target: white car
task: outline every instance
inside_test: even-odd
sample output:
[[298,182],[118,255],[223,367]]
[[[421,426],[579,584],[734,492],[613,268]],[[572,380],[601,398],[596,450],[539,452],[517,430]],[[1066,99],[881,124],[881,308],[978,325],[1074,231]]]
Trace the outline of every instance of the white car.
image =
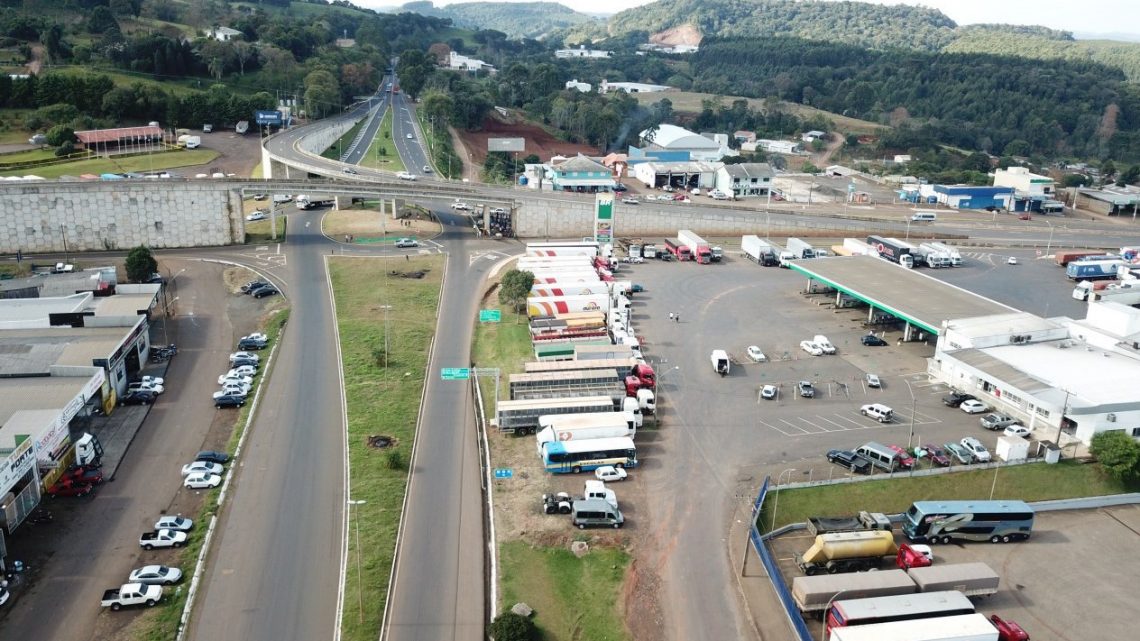
[[747,352],[748,358],[755,362],[763,362],[767,361],[766,356],[759,347],[755,345],[747,346]]
[[258,373],[257,368],[250,365],[244,365],[231,369],[222,377],[230,377],[234,376],[239,377],[255,377]]
[[990,453],[979,440],[974,437],[965,437],[960,440],[960,444],[969,451],[976,461],[983,462],[988,462],[993,459]]
[[625,480],[629,474],[625,469],[612,466],[601,466],[595,470],[595,477],[604,482],[615,482]]
[[468,211],[472,208],[466,203],[462,202],[456,202],[451,204],[451,209],[458,211]]
[[811,342],[813,342],[822,349],[825,354],[836,354],[836,349],[832,343],[823,335],[815,335]]
[[774,385],[764,385],[761,391],[761,397],[766,400],[773,400],[777,398],[778,392],[778,388]]
[[406,171],[401,171],[396,174],[399,179],[403,180],[414,181],[416,180],[416,176]]
[[248,215],[247,214],[246,221],[256,221],[265,220],[268,218],[268,214],[261,210],[256,210]]
[[873,388],[881,388],[881,381],[879,377],[875,374],[867,373],[865,379],[867,386]]
[[221,464],[204,461],[194,461],[183,466],[181,470],[182,476],[187,476],[195,473],[212,474],[219,474],[224,470]]
[[221,387],[220,391],[214,393],[213,398],[217,398],[226,395],[234,395],[247,396],[252,388],[250,384],[228,383]]
[[635,197],[631,196],[626,196],[621,199],[621,203],[628,204],[637,205],[641,202]]
[[975,399],[970,399],[961,403],[959,407],[962,411],[968,414],[977,414],[985,412],[989,409],[985,404]]
[[716,200],[728,200],[729,196],[725,192],[718,190],[712,190],[707,194],[712,198]]
[[801,349],[814,356],[819,356],[824,354],[824,350],[817,344],[809,340],[805,340],[800,343]]
[[164,386],[164,378],[160,377],[148,376],[143,376],[136,382],[141,382],[145,384],[151,384],[160,386]]
[[248,375],[240,375],[231,370],[232,371],[218,377],[218,385],[225,386],[229,384],[238,385],[252,385],[252,378]]
[[180,516],[163,515],[156,522],[154,528],[156,530],[166,529],[178,531],[188,531],[192,529],[194,520]]
[[395,247],[400,248],[414,248],[420,246],[417,240],[410,238],[398,238],[395,243]]
[[489,213],[494,214],[505,214],[507,213],[506,209],[500,207],[491,208]]
[[1031,430],[1023,425],[1015,423],[1006,427],[1003,432],[1003,435],[1008,436],[1013,436],[1025,438],[1029,437]]
[[406,139],[413,139],[413,135],[412,133],[408,133],[405,135]]
[[260,356],[252,352],[238,351],[239,352],[232,353],[229,358],[230,362],[243,359],[249,360],[260,363]]
[[191,474],[185,478],[183,483],[184,487],[191,489],[208,489],[217,487],[222,481],[221,476],[215,474],[201,473],[200,472]]
[[1010,265],[1017,265],[1019,260],[1015,257],[1010,256],[1007,260],[1007,264]]
[[161,565],[149,565],[134,570],[129,574],[129,583],[140,583],[146,585],[172,585],[180,581],[182,577],[182,572],[180,569]]
[[164,393],[164,386],[160,384],[143,382],[133,382],[128,387],[128,393],[136,391],[150,391],[157,395]]

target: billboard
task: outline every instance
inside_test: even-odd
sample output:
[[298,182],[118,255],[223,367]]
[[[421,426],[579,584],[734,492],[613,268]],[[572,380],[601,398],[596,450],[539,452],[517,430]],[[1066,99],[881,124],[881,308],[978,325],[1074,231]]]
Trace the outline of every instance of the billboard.
[[595,209],[594,232],[594,240],[601,244],[613,243],[614,233],[613,223],[614,201],[614,197],[612,193],[598,193],[596,197]]
[[488,152],[523,152],[525,149],[525,138],[488,138]]
[[283,117],[281,112],[277,110],[257,110],[255,113],[255,121],[258,125],[265,126],[281,126],[283,122]]

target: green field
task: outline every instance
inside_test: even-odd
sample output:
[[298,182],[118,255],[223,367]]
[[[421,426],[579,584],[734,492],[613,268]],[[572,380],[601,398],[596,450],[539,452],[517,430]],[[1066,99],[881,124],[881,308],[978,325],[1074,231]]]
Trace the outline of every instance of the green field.
[[[351,519],[360,519],[360,542],[357,548],[355,533],[350,537],[342,623],[344,641],[374,641],[379,634],[414,438],[429,348],[434,333],[444,262],[441,256],[416,256],[409,261],[378,258],[330,258],[347,402],[351,500],[366,502],[353,508]],[[375,450],[367,444],[367,436],[384,435],[394,438],[394,447]],[[391,269],[427,271],[427,276],[420,280],[388,276]],[[395,469],[388,468],[392,451],[402,458],[402,464]],[[391,330],[387,340],[389,352],[385,354],[385,328]],[[385,323],[383,306],[393,307]]]
[[245,243],[248,244],[274,242],[283,242],[286,236],[287,220],[287,216],[278,216],[277,223],[277,237],[273,238],[271,234],[271,220],[253,221],[246,221],[245,226]]
[[392,137],[392,113],[389,109],[385,114],[376,135],[372,141],[367,153],[360,165],[386,171],[399,172],[406,169],[395,147]]
[[110,159],[102,158],[62,163],[61,164],[9,172],[0,172],[0,176],[17,175],[34,175],[49,179],[86,174],[98,175],[107,173],[145,172],[208,164],[218,156],[218,152],[204,149],[170,151]]
[[[483,307],[489,309],[498,308],[502,311],[500,323],[482,323],[475,333],[473,349],[475,363],[481,368],[496,368],[500,370],[500,394],[504,393],[503,388],[510,373],[521,373],[523,363],[533,359],[533,354],[528,323],[525,315],[516,314],[500,305],[495,298],[484,302]],[[493,417],[494,381],[491,377],[483,377],[478,380],[485,400],[484,409],[486,418]]]
[[[1016,499],[1034,501],[1115,494],[1139,491],[1140,486],[1129,487],[1108,477],[1099,465],[1067,461],[1054,465],[1038,463],[999,468],[911,478],[899,477],[889,480],[848,483],[780,491],[776,513],[776,526],[805,521],[810,516],[851,514],[860,510],[888,513],[901,513],[917,500],[958,500],[991,498],[998,499]],[[771,530],[771,509],[776,503],[774,492],[770,489],[758,520],[762,531]]]

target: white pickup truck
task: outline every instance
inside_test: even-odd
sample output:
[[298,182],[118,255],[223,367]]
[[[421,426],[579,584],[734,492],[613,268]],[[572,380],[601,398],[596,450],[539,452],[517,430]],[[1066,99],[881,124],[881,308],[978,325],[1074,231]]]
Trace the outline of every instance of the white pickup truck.
[[834,346],[827,338],[825,335],[815,335],[813,342],[821,348],[825,354],[835,354],[837,350]]
[[187,542],[187,533],[180,531],[175,531],[167,529],[162,529],[142,534],[139,541],[140,546],[147,550],[152,550],[156,548],[182,547]]
[[127,583],[116,589],[105,590],[101,603],[102,607],[109,607],[113,610],[118,611],[123,607],[140,605],[150,607],[156,606],[162,597],[163,587],[156,585],[145,585],[141,583]]
[[722,377],[728,375],[730,371],[730,361],[726,351],[724,350],[713,350],[711,354],[711,361],[714,371]]

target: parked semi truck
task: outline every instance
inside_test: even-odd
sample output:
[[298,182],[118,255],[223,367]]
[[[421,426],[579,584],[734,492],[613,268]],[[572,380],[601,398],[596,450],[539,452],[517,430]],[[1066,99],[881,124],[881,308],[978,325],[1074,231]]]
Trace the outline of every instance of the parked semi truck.
[[711,363],[714,371],[722,377],[728,375],[730,372],[731,363],[727,353],[725,350],[713,350],[711,354]]
[[935,243],[922,243],[917,248],[918,252],[922,255],[924,263],[933,268],[952,267],[953,263],[951,255]]
[[747,235],[742,236],[741,243],[742,250],[747,257],[758,264],[765,266],[773,266],[778,265],[778,254],[776,248],[769,242],[754,235]]
[[608,395],[614,400],[615,410],[626,409],[625,399],[637,400],[637,408],[652,414],[656,407],[651,382],[634,375],[623,376],[615,369],[598,370],[575,370],[528,374],[513,374],[510,378],[510,399],[516,400]]
[[556,372],[577,370],[600,369],[615,369],[622,375],[626,377],[633,376],[638,378],[642,387],[651,388],[655,386],[655,373],[652,367],[648,364],[631,357],[620,358],[539,362],[528,362],[524,364],[524,372],[529,373]]
[[861,511],[855,516],[834,518],[824,517],[809,517],[807,524],[809,533],[814,536],[827,533],[876,530],[890,531],[892,527],[890,520],[885,514]]
[[689,230],[679,230],[677,240],[681,244],[687,246],[690,253],[699,264],[709,264],[712,260],[712,253],[711,246],[700,236]]
[[609,288],[603,281],[598,280],[591,282],[587,282],[564,284],[545,284],[535,283],[529,296],[538,298],[549,297],[560,297],[590,295],[609,292]]
[[536,436],[537,449],[540,455],[544,444],[553,441],[584,440],[618,437],[635,437],[638,424],[637,418],[633,412],[625,411],[563,415],[546,415],[539,417],[539,430]]
[[897,239],[877,236],[869,236],[866,241],[868,245],[875,249],[880,257],[899,264],[907,268],[912,268],[916,266],[916,262],[915,257],[910,254],[914,246]]
[[843,572],[861,571],[879,567],[884,557],[896,555],[899,547],[895,544],[893,533],[889,531],[864,531],[862,532],[844,532],[818,535],[810,548],[802,554],[797,554],[795,558],[797,566],[806,574],[810,576],[820,572],[836,573]]
[[590,295],[551,297],[531,297],[527,298],[528,317],[532,318],[540,316],[546,316],[563,313],[598,311],[608,311],[610,307],[610,298],[607,292]]
[[928,565],[924,567],[913,567],[907,570],[909,576],[915,583],[917,592],[933,592],[947,590],[957,590],[970,597],[981,596],[989,596],[997,592],[1000,580],[999,575],[984,562],[968,562],[966,563]]
[[878,255],[878,251],[866,242],[855,238],[844,238],[843,247],[849,251],[851,255]]
[[608,396],[583,397],[523,400],[501,400],[496,403],[496,415],[495,424],[499,431],[521,435],[537,433],[540,416],[559,414],[575,414],[605,412],[613,411],[613,399]]
[[666,250],[678,261],[686,261],[693,260],[694,258],[688,246],[676,240],[670,239],[664,239],[663,243]]
[[942,252],[950,258],[951,266],[961,266],[963,261],[960,253],[958,249],[950,245],[939,242],[929,242],[928,245]]
[[1071,262],[1066,267],[1066,275],[1071,280],[1085,280],[1089,281],[1115,279],[1118,275],[1119,269],[1124,263],[1122,258],[1116,256],[1108,258],[1083,259]]
[[1097,250],[1092,251],[1088,250],[1078,251],[1073,251],[1066,250],[1056,252],[1054,256],[1055,265],[1065,267],[1071,262],[1085,258],[1108,258],[1105,252]]
[[792,237],[787,239],[786,249],[794,254],[797,259],[804,259],[815,258],[816,254],[812,245],[798,238]]
[[917,591],[915,583],[904,570],[892,569],[884,571],[828,575],[830,574],[795,577],[792,583],[792,596],[798,608],[806,614],[822,615],[832,600],[841,595],[845,598],[863,598],[915,593]]
[[838,627],[831,630],[829,641],[1006,641],[1000,635],[997,627],[984,614],[974,613],[970,614],[941,617],[934,620],[926,619],[915,619],[855,626]]

